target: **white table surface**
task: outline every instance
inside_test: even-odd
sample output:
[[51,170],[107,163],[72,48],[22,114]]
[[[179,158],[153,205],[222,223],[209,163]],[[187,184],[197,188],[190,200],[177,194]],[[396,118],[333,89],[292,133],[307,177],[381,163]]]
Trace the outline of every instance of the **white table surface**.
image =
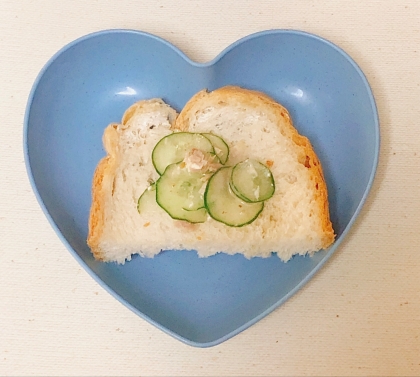
[[[0,0],[0,7],[0,325],[0,375],[98,375],[204,375],[335,375],[420,375],[420,37],[420,2],[415,0],[353,1],[268,0],[252,1],[204,1],[110,0],[106,1]],[[254,326],[221,345],[206,349],[192,348],[170,337],[135,315],[107,293],[79,266],[51,228],[32,193],[25,169],[22,148],[22,124],[28,94],[36,76],[48,59],[65,44],[85,34],[107,28],[129,28],[150,32],[169,40],[198,62],[208,61],[234,41],[250,33],[271,28],[293,28],[315,33],[330,40],[345,49],[363,69],[374,91],[380,115],[382,143],[378,173],[370,196],[356,224],[343,244],[327,264],[308,284],[286,303]]]

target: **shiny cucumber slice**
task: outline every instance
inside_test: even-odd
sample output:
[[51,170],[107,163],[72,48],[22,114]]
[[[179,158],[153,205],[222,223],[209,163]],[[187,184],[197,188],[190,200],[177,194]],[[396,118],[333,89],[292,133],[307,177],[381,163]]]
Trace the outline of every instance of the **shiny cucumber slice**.
[[204,197],[205,205],[210,216],[214,219],[227,225],[234,227],[240,227],[252,223],[258,216],[264,208],[264,202],[252,203],[247,203],[236,196],[232,191],[230,187],[229,182],[232,172],[232,167],[222,167],[209,180]]
[[156,183],[156,201],[173,219],[185,220],[193,223],[200,222],[204,222],[207,218],[207,212],[204,206],[204,194],[207,181],[206,175],[200,172],[189,172],[182,162],[169,165]]
[[180,162],[185,158],[186,154],[193,149],[197,149],[205,152],[214,154],[215,152],[212,144],[209,139],[202,135],[201,134],[185,132],[176,132],[164,137],[157,143],[152,152],[152,162],[157,172],[162,175],[167,167],[172,164]]
[[265,201],[273,196],[275,189],[274,179],[270,170],[264,164],[252,159],[248,159],[239,163],[233,167],[230,182],[232,190],[239,198],[247,202],[253,203]]
[[229,153],[229,148],[226,142],[220,137],[211,133],[202,133],[202,135],[209,139],[213,146],[216,155],[222,164],[224,165],[228,159]]
[[157,211],[161,211],[162,209],[157,205],[156,200],[156,185],[154,182],[153,184],[146,188],[145,190],[139,198],[138,201],[137,205],[137,209],[140,214],[147,213],[151,213]]

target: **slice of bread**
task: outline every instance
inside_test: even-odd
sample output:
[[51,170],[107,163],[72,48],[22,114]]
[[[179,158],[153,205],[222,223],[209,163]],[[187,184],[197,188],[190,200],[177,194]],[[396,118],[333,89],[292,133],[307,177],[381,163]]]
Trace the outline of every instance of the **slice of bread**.
[[[200,257],[205,257],[221,252],[230,254],[241,253],[248,257],[269,257],[273,251],[285,262],[295,254],[311,254],[332,244],[335,236],[330,219],[326,185],[323,176],[321,164],[307,138],[298,134],[286,109],[265,94],[236,87],[224,87],[212,92],[200,91],[186,105],[179,115],[161,100],[157,99],[137,102],[125,112],[121,124],[112,124],[106,128],[103,140],[107,155],[98,165],[94,176],[92,193],[93,199],[90,217],[88,243],[96,259],[123,263],[136,253],[151,258],[163,250],[196,250]],[[226,166],[231,166],[250,157],[267,165],[273,174],[276,189],[274,195],[266,201],[263,211],[253,223],[240,227],[230,227],[209,217],[204,223],[195,224],[173,219],[158,205],[139,215],[137,208],[137,200],[144,190],[159,177],[154,168],[151,159],[152,149],[161,138],[175,131],[208,132],[221,136],[231,148]]]

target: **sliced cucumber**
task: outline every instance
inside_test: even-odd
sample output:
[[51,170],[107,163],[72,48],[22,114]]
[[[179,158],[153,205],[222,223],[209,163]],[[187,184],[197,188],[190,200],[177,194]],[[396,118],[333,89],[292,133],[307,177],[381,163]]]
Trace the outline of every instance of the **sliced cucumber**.
[[204,207],[204,194],[207,178],[205,174],[198,172],[188,172],[182,162],[169,165],[156,183],[156,201],[172,218],[192,222],[204,222],[207,217],[207,213]]
[[238,227],[251,223],[255,220],[264,208],[264,202],[252,203],[247,203],[239,198],[231,191],[229,182],[232,172],[232,167],[221,167],[210,179],[207,185],[205,195],[204,194],[205,205],[209,214],[212,218],[229,226]]
[[199,133],[177,132],[169,135],[161,139],[154,148],[152,154],[152,162],[157,172],[162,175],[167,167],[173,163],[177,163],[183,160],[188,152],[195,148],[204,152],[211,153],[215,153],[213,146],[209,139]]
[[[187,208],[182,208],[186,211],[196,211],[194,210],[189,209]],[[201,209],[205,209],[205,208],[204,204],[203,206],[198,208],[197,210]]]
[[174,218],[180,220],[184,220],[191,223],[204,223],[207,219],[207,211],[204,207],[194,211],[190,211],[184,210],[183,211],[178,218]]
[[233,167],[230,182],[232,190],[239,198],[245,201],[253,203],[265,201],[273,196],[275,189],[274,179],[270,170],[264,164],[252,159],[248,159],[239,163]]
[[154,182],[153,184],[146,188],[145,190],[139,198],[138,201],[137,205],[137,209],[140,214],[153,212],[157,210],[161,210],[161,208],[157,205],[156,200],[156,185]]
[[225,164],[228,158],[229,154],[229,148],[225,141],[220,137],[211,133],[202,133],[202,135],[209,139],[212,144],[214,148],[215,153],[218,158],[223,165]]

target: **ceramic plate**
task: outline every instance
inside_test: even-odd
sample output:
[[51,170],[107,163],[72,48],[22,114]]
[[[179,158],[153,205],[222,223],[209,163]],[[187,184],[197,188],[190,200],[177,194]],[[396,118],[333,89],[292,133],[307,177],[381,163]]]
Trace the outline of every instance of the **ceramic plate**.
[[[379,148],[379,124],[374,98],[365,76],[353,60],[341,49],[320,37],[299,31],[275,30],[253,34],[236,42],[207,64],[195,63],[167,41],[146,33],[127,30],[109,30],[88,35],[69,44],[52,57],[36,79],[28,102],[25,121],[24,150],[28,173],[35,193],[41,206],[53,227],[69,250],[93,277],[116,298],[140,316],[176,338],[190,345],[202,347],[215,345],[237,334],[274,310],[307,282],[339,246],[358,214],[370,189],[377,165]],[[91,202],[91,182],[95,167],[104,154],[101,139],[104,128],[110,123],[119,121],[125,109],[140,99],[160,97],[179,111],[190,97],[203,88],[213,89],[230,84],[263,91],[280,102],[289,110],[297,129],[310,139],[322,163],[329,192],[331,218],[338,238],[333,246],[310,257],[295,257],[285,264],[276,257],[248,260],[240,255],[231,256],[220,254],[201,260],[193,251],[166,251],[152,259],[137,257],[124,265],[94,261],[86,242],[89,210]]]

